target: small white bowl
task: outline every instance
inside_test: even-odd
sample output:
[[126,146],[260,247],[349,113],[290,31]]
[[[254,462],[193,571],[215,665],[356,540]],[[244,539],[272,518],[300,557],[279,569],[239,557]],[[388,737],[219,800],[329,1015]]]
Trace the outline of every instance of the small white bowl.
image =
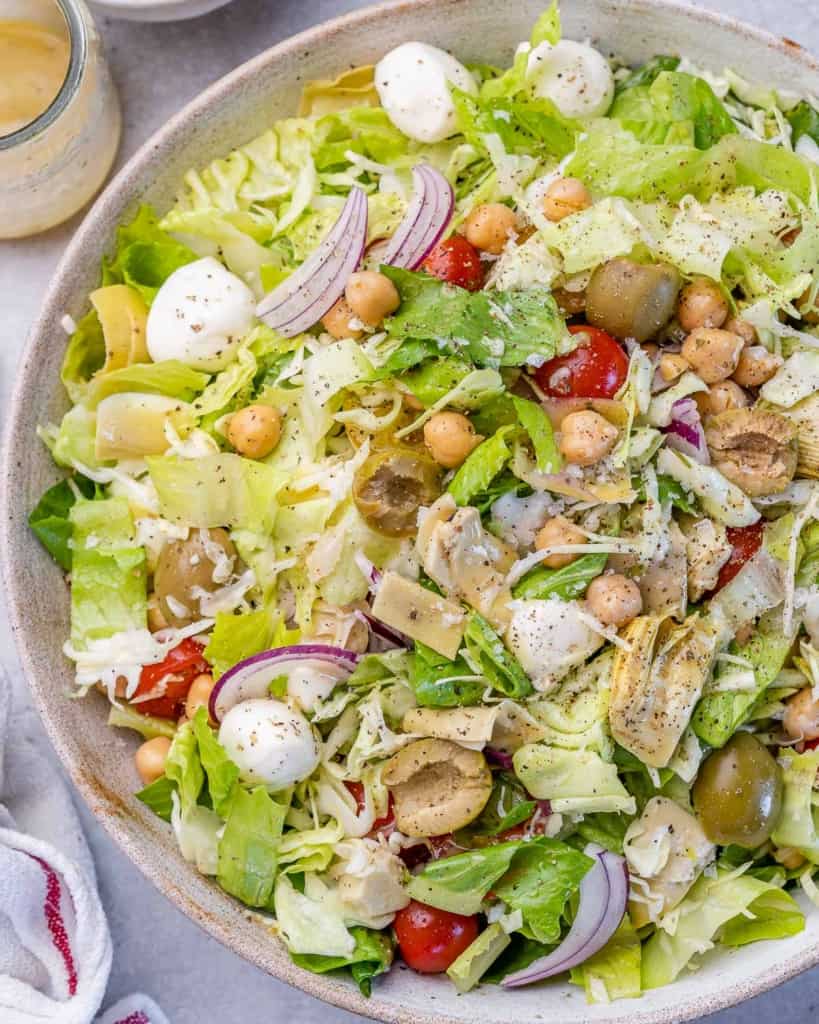
[[208,13],[229,3],[232,0],[89,0],[89,4],[95,13],[125,20],[147,22],[164,22],[188,19]]

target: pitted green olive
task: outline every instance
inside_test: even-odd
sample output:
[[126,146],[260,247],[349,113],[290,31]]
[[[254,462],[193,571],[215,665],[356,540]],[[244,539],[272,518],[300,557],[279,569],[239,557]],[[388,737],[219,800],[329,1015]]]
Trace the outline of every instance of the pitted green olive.
[[205,591],[212,592],[223,586],[230,574],[237,566],[237,551],[227,532],[220,528],[208,530],[191,529],[188,539],[167,541],[160,552],[154,577],[154,589],[160,610],[168,625],[179,628],[201,618],[199,600],[193,592],[193,588],[200,588]]
[[640,264],[625,258],[617,258],[606,262],[595,270],[586,289],[586,316],[589,323],[620,338],[633,337],[640,343],[654,336],[666,325],[673,315],[681,282],[679,274],[675,268],[667,264]]
[[722,748],[711,753],[702,765],[692,791],[694,809],[709,839],[721,845],[733,844],[750,849],[758,847],[768,839],[776,824],[782,806],[783,784],[780,767],[764,745],[751,733],[739,732]]
[[355,474],[353,489],[354,500],[359,513],[373,529],[389,536],[398,537],[415,535],[419,507],[431,505],[441,494],[441,469],[428,454],[408,448],[389,448],[372,453]]

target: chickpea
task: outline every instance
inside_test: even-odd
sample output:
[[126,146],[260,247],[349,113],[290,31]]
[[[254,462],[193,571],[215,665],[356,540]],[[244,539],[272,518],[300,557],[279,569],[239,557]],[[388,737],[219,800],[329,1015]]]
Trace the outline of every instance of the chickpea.
[[164,774],[167,759],[171,746],[171,740],[163,735],[147,741],[140,745],[135,754],[135,765],[140,778],[144,785],[148,785],[156,781]]
[[658,365],[659,374],[665,382],[669,383],[680,377],[685,371],[689,369],[689,365],[686,359],[682,355],[673,353],[666,353],[661,356]]
[[624,575],[615,573],[596,577],[590,584],[586,593],[586,600],[592,614],[602,623],[607,626],[612,626],[618,629],[625,625],[641,614],[643,606],[642,595],[636,583]]
[[478,249],[496,255],[502,253],[510,238],[514,238],[517,232],[517,217],[513,210],[501,203],[480,204],[472,210],[465,223],[464,234],[467,240]]
[[787,870],[794,870],[802,866],[805,862],[805,858],[796,848],[790,847],[782,847],[773,849],[772,854],[773,858]]
[[384,275],[376,271],[366,270],[351,274],[345,289],[344,297],[352,314],[365,324],[372,327],[378,326],[385,317],[397,310],[400,304],[400,296],[393,282]]
[[169,624],[161,609],[159,599],[156,594],[151,594],[147,603],[147,623],[149,631],[153,633],[169,628]]
[[261,459],[268,455],[280,441],[282,416],[278,410],[267,405],[255,404],[242,409],[231,417],[227,433],[228,439],[239,454],[252,459]]
[[543,199],[543,211],[548,220],[555,222],[560,221],[566,217],[584,210],[592,205],[591,195],[585,186],[579,179],[570,177],[556,179],[546,190]]
[[757,335],[756,328],[748,321],[738,317],[733,317],[724,323],[723,328],[741,337],[746,346],[754,345],[757,341]]
[[809,741],[819,738],[819,701],[814,700],[812,688],[807,686],[787,700],[783,720],[783,728],[792,739]]
[[[541,551],[551,546],[574,544],[583,544],[588,541],[582,531],[568,519],[562,516],[555,516],[547,521],[537,534],[535,540],[535,549]],[[543,560],[542,564],[548,568],[559,569],[574,562],[581,555],[568,553],[557,553],[549,556]]]
[[712,384],[729,378],[735,370],[743,347],[743,339],[730,332],[716,328],[696,327],[687,337],[683,344],[681,354],[706,384]]
[[590,466],[601,460],[614,448],[618,435],[617,429],[598,413],[588,410],[570,413],[563,419],[560,446],[561,452],[568,462],[581,466]]
[[207,709],[211,692],[214,686],[214,681],[211,673],[203,673],[195,677],[188,692],[185,705],[185,716],[189,719],[193,719],[198,709],[203,706]]
[[728,316],[729,308],[720,288],[716,283],[706,278],[698,278],[686,285],[680,293],[678,301],[677,317],[684,331],[690,332],[698,328],[718,328],[724,324]]
[[350,338],[355,340],[361,338],[363,330],[351,327],[350,322],[356,318],[346,299],[342,296],[328,311],[321,320],[323,327],[330,335],[336,339]]
[[705,417],[718,414],[728,410],[748,407],[750,403],[749,397],[734,380],[725,380],[711,386],[707,391],[697,393],[693,395],[701,416]]
[[473,426],[465,415],[455,412],[440,412],[432,416],[423,427],[424,442],[436,463],[449,469],[459,466],[480,442],[482,437],[476,434]]
[[740,385],[744,387],[759,387],[774,376],[784,361],[778,356],[769,352],[762,345],[752,345],[741,350],[737,365],[732,378]]

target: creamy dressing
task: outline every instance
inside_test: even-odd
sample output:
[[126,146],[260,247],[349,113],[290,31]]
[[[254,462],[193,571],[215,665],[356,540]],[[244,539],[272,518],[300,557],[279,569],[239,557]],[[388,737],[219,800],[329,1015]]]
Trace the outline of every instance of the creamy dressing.
[[27,20],[0,19],[0,128],[0,137],[9,135],[31,123],[49,107],[59,92],[68,71],[70,56],[69,44],[65,35]]

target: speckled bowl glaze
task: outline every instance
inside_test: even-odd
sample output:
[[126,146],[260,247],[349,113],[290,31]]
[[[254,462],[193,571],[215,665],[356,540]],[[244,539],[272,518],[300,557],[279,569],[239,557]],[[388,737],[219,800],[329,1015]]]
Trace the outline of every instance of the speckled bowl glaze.
[[[13,627],[35,700],[59,755],[90,807],[125,852],[170,900],[229,948],[280,979],[345,1009],[400,1024],[442,1024],[480,1020],[484,1024],[559,1020],[563,1024],[665,1024],[695,1018],[751,997],[819,963],[819,912],[808,913],[806,930],[797,937],[707,957],[702,969],[638,1000],[588,1007],[580,990],[559,981],[508,993],[490,985],[460,997],[445,979],[418,976],[400,966],[377,984],[369,1001],[347,979],[316,976],[294,967],[276,936],[182,860],[169,828],[131,796],[137,785],[131,754],[137,742],[105,726],[105,700],[94,693],[85,701],[67,700],[72,668],[59,651],[68,630],[68,592],[61,573],[26,528],[26,515],[57,474],[45,449],[34,441],[36,424],[58,418],[67,406],[58,378],[66,339],[59,322],[66,312],[77,318],[85,312],[88,292],[96,285],[100,256],[111,246],[116,226],[143,201],[167,208],[185,171],[253,138],[278,117],[294,113],[305,80],[332,76],[352,65],[372,62],[397,43],[416,38],[448,48],[466,61],[508,62],[518,41],[524,38],[546,0],[412,0],[359,11],[290,39],[248,63],[207,90],[152,138],[110,185],[85,220],[59,266],[20,367],[8,424],[3,467],[2,543]],[[566,0],[563,13],[566,36],[591,39],[603,50],[635,63],[658,53],[679,52],[714,70],[730,65],[762,82],[819,93],[819,64],[796,45],[704,11],[659,0]]]

